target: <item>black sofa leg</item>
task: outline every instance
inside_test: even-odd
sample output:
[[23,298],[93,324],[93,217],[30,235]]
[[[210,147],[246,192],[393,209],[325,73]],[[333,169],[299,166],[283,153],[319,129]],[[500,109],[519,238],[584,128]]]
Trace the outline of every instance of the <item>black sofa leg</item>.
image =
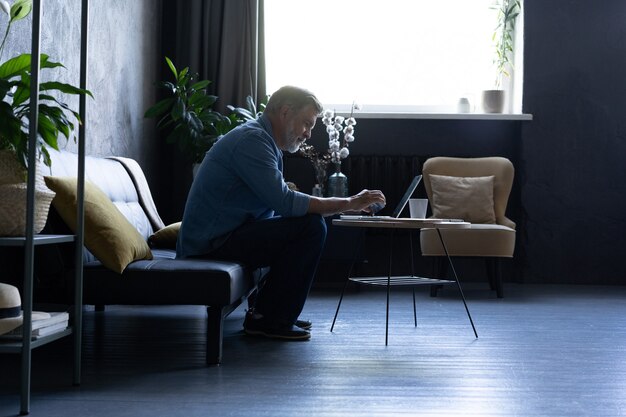
[[94,306],[94,310],[97,312],[104,312],[105,310],[105,305],[103,304],[97,304]]
[[222,358],[223,325],[224,316],[222,308],[209,306],[207,309],[207,338],[206,357],[207,365],[220,365]]

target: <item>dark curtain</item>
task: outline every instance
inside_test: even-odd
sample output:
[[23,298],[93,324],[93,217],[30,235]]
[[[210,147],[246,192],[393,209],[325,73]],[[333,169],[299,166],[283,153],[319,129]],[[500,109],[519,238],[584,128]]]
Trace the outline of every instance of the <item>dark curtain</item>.
[[191,70],[198,73],[201,79],[212,80],[210,91],[219,97],[216,109],[224,112],[227,104],[244,105],[246,96],[251,95],[255,100],[266,95],[264,67],[263,11],[263,0],[164,0],[163,27],[163,46],[164,54],[171,58],[180,69],[188,65]]
[[[171,79],[171,74],[164,61],[165,55],[171,59],[179,70],[187,66],[202,79],[212,80],[209,92],[219,97],[214,109],[226,114],[226,105],[244,106],[246,97],[251,94],[256,103],[266,95],[263,26],[263,0],[162,0],[162,54],[157,64],[161,69],[161,79]],[[155,197],[162,218],[167,224],[181,220],[187,195],[192,181],[191,165],[177,152],[172,152],[172,146],[160,138],[159,158],[161,167],[158,190]]]

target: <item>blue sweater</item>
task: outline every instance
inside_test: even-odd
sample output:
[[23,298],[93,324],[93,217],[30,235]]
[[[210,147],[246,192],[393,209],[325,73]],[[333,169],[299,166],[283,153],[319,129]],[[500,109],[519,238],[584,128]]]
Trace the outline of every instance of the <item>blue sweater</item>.
[[245,223],[276,216],[292,217],[305,215],[308,209],[310,196],[302,193],[290,190],[284,181],[282,173],[282,151],[278,149],[272,136],[272,127],[268,118],[263,114],[258,120],[251,121],[233,130],[217,141],[205,156],[191,187],[186,204],[177,243],[177,257],[182,258],[206,254],[221,245],[233,230]]

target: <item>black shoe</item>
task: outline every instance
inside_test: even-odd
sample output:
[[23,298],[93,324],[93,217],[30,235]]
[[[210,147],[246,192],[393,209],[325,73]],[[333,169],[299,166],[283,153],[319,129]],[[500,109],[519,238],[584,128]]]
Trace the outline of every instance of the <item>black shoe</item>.
[[[307,320],[296,320],[295,324],[294,325],[299,328],[305,330],[310,330],[312,327],[312,322]],[[254,314],[254,310],[252,309],[248,309],[247,311],[246,309],[246,314],[245,319],[246,321],[252,319],[252,318]],[[245,320],[244,322],[244,328],[245,326]]]
[[275,323],[268,322],[262,318],[255,319],[248,315],[244,321],[244,330],[246,334],[271,338],[287,340],[308,340],[311,336],[309,332],[293,325],[279,325]]
[[312,322],[307,320],[296,320],[295,325],[297,327],[304,330],[310,330],[312,327]]

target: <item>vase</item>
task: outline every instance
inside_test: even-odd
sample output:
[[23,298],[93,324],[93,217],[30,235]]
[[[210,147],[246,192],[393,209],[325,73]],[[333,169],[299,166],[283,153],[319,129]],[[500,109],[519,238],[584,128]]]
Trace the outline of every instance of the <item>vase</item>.
[[313,164],[315,172],[315,177],[316,183],[314,188],[313,195],[320,197],[325,195],[327,176],[327,162],[314,162]]
[[335,172],[329,177],[328,182],[328,197],[348,197],[348,177],[341,172],[341,163],[335,163]]

